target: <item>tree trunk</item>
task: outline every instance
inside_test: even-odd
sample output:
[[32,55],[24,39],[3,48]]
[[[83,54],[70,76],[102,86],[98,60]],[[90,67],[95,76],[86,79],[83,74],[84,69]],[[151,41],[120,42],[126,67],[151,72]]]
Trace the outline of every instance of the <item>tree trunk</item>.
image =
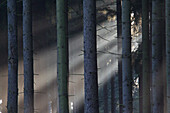
[[142,72],[143,76],[142,79],[143,79],[142,81],[143,93],[141,98],[144,98],[142,99],[143,101],[143,113],[149,113],[151,112],[150,109],[151,108],[150,103],[151,105],[150,100],[150,72],[149,74],[150,70],[149,55],[150,50],[149,52],[149,1],[147,0],[142,0],[142,44],[143,42],[142,47],[143,45],[142,50],[143,51],[142,58],[142,62],[143,60],[142,65],[143,65],[142,68]]
[[132,72],[131,68],[132,70],[131,63],[131,30],[130,13],[130,0],[123,0],[122,3],[122,67],[123,83],[123,113],[132,113],[132,102],[133,104],[132,95]]
[[[150,87],[149,85],[150,89],[150,103],[152,103],[152,0],[149,0],[149,13],[150,11],[149,17],[150,15],[149,22],[149,59],[150,69],[149,67],[150,71],[149,74],[150,72]],[[152,109],[150,108],[151,113],[152,113]],[[152,106],[151,104],[150,107]]]
[[103,102],[104,106],[103,105],[104,109],[103,107],[104,110],[104,113],[108,113],[108,78],[105,82],[104,84],[103,82],[103,100],[104,104]]
[[97,62],[96,37],[96,0],[85,0],[83,1],[83,5],[84,11],[83,9],[84,15],[84,73],[85,91],[85,113],[99,113],[98,96],[98,86],[97,69]]
[[163,30],[162,37],[162,51],[163,61],[162,70],[163,82],[163,86],[164,90],[163,88],[164,92],[163,91],[164,97],[163,95],[164,99],[164,101],[163,99],[164,103],[163,106],[164,104],[164,108],[162,109],[164,109],[164,113],[167,113],[166,108],[167,110],[166,105],[166,96],[167,98],[166,93],[166,83],[167,85],[166,80],[166,43],[165,28],[165,0],[162,0],[162,25],[163,27],[162,32]]
[[162,52],[163,47],[162,44],[163,36],[162,34],[164,33],[163,29],[163,16],[162,12],[163,4],[162,0],[152,0],[152,97],[153,105],[152,103],[153,113],[163,113],[164,103],[164,97],[163,91],[164,93],[163,82],[163,73],[162,68],[163,62],[162,57],[163,59]]
[[[118,48],[118,53],[121,54],[122,52],[122,30],[121,15],[121,0],[116,0],[117,4],[116,2],[117,6],[117,36],[118,40],[117,38]],[[123,106],[122,95],[122,60],[121,55],[118,59],[118,73],[119,87],[119,113],[123,113],[122,104]]]
[[111,81],[111,113],[116,113],[116,106],[115,95],[116,97],[115,92],[115,75],[113,75],[110,81]]
[[167,97],[166,95],[167,107],[166,106],[167,109],[167,113],[169,113],[170,111],[170,0],[166,0],[166,70],[167,84]]
[[8,113],[17,113],[18,111],[18,52],[17,35],[17,24],[16,7],[16,0],[7,0],[7,5],[8,21],[8,100],[7,105]]
[[23,0],[23,51],[24,67],[24,113],[34,113],[34,83],[33,66],[33,47],[32,30],[32,8],[31,0]]
[[59,106],[59,113],[67,113],[69,112],[68,103],[68,74],[69,76],[68,67],[68,12],[68,1],[66,0],[56,0],[56,6],[57,12],[56,10],[57,16],[57,72],[58,84]]
[[[142,73],[139,73],[139,113],[143,113],[143,95],[142,97],[143,91],[143,85],[142,87],[143,82]],[[142,72],[142,67],[140,71]]]

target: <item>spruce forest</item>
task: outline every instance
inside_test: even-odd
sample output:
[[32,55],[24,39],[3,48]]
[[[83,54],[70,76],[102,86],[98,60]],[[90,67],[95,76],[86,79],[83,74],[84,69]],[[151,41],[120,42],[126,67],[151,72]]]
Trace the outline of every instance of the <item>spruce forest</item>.
[[0,0],[0,113],[170,113],[170,0]]

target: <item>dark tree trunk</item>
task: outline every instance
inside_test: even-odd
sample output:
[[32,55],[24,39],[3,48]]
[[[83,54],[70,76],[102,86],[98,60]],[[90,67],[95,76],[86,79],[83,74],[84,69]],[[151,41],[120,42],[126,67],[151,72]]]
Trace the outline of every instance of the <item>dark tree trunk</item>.
[[[150,103],[152,103],[152,0],[149,0],[149,17],[150,15],[149,22],[149,57],[150,71],[149,70],[150,76],[150,87],[149,85],[150,89]],[[151,112],[152,113],[152,109],[150,110]],[[151,104],[150,107],[152,106]]]
[[[139,113],[143,113],[143,97],[142,99],[143,95],[142,97],[143,92],[143,88],[142,84],[143,82],[142,73],[139,73]],[[141,69],[140,71],[142,71]]]
[[169,99],[170,95],[170,0],[166,0],[166,70],[167,84],[167,94],[166,92],[167,95],[166,100],[167,106],[166,107],[167,113],[169,113],[170,111],[170,97]]
[[18,55],[17,32],[17,23],[16,6],[16,0],[7,0],[7,4],[8,22],[8,100],[7,105],[8,113],[17,113],[18,111]]
[[[121,21],[122,17],[121,19],[121,12],[122,14],[121,9],[121,0],[116,0],[117,4],[116,2],[117,6],[117,35],[118,41],[117,39],[118,47],[118,53],[121,54],[122,52],[122,25]],[[122,94],[122,60],[121,55],[118,59],[118,73],[119,87],[119,113],[123,113],[123,108],[122,110],[123,106],[122,108],[123,103]]]
[[163,76],[163,69],[162,71],[163,63],[163,58],[162,54],[163,46],[162,47],[164,29],[163,20],[163,15],[162,10],[164,5],[163,4],[162,0],[152,0],[152,102],[153,113],[163,113],[164,105],[164,97]]
[[116,107],[115,94],[115,75],[113,75],[113,76],[110,81],[111,81],[111,113],[116,113]]
[[108,78],[103,85],[103,100],[104,104],[103,102],[104,106],[103,104],[104,109],[103,107],[104,110],[104,113],[108,113]]
[[59,113],[67,113],[69,112],[68,103],[68,76],[69,74],[68,63],[69,65],[68,60],[68,0],[56,0],[56,6],[57,12],[56,10],[57,20],[57,71],[58,89],[59,109]]
[[142,109],[144,113],[150,113],[151,108],[150,103],[151,105],[150,100],[150,72],[149,74],[150,70],[150,66],[149,59],[150,61],[149,54],[150,51],[149,50],[150,45],[149,47],[149,1],[147,0],[142,0],[142,44],[143,42],[142,47],[143,45],[142,50],[143,50],[142,59],[143,62],[142,63],[143,67],[142,65],[142,74],[143,74],[141,78],[142,80],[142,81],[141,85],[143,89],[142,94],[140,98],[142,98],[143,102],[143,106]]
[[85,113],[99,113],[98,95],[98,87],[97,70],[97,62],[96,37],[96,0],[85,0],[83,1],[84,23],[84,73],[85,91]]
[[34,113],[34,83],[33,66],[33,47],[32,30],[32,7],[31,0],[23,0],[23,51],[24,67],[24,113]]
[[131,58],[131,28],[130,13],[131,5],[130,0],[123,0],[122,3],[122,72],[123,82],[122,80],[123,84],[123,113],[132,113],[133,110],[132,109],[133,104],[131,103],[133,103],[132,96],[132,75]]
[[164,97],[164,104],[163,102],[164,109],[164,113],[167,113],[166,109],[167,110],[166,106],[167,108],[166,101],[166,97],[167,97],[166,93],[167,95],[166,90],[166,86],[167,88],[166,83],[167,85],[166,76],[166,40],[165,36],[166,38],[165,34],[166,30],[165,32],[165,0],[162,0],[162,6],[163,4],[162,9],[162,19],[163,17],[162,24],[163,27],[162,32],[163,32],[162,35],[162,50],[163,62],[162,69],[163,73],[162,71],[163,79],[163,83],[164,93],[163,91]]

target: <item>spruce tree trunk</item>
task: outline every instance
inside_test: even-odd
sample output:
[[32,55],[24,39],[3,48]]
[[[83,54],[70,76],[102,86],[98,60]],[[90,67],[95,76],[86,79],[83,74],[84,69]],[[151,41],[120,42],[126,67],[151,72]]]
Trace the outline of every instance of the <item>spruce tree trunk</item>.
[[97,60],[96,39],[96,0],[85,0],[83,1],[84,23],[84,74],[85,92],[85,113],[99,113],[98,95],[98,86],[97,69]]
[[17,23],[16,6],[16,0],[7,0],[7,4],[8,22],[8,98],[7,105],[8,113],[17,113],[18,111],[18,55],[17,32]]
[[59,104],[59,113],[67,113],[69,112],[68,103],[68,77],[69,73],[68,66],[68,5],[68,1],[66,0],[56,0],[56,6],[57,12],[56,10],[57,16],[57,70],[58,86]]
[[110,81],[111,81],[111,113],[116,113],[116,104],[115,97],[116,99],[115,95],[116,97],[115,92],[115,75],[113,75]]
[[162,49],[163,33],[164,33],[163,29],[163,16],[162,12],[163,4],[162,0],[152,0],[152,98],[153,104],[152,102],[153,113],[163,113],[164,103],[164,97],[163,91],[164,93],[163,82],[163,73],[162,68],[163,62]]
[[167,110],[167,113],[169,113],[170,111],[170,0],[166,0],[166,70],[167,84],[167,95],[166,99],[167,103],[167,108],[166,106]]
[[103,105],[104,103],[103,108],[104,106],[103,110],[104,108],[104,113],[108,113],[108,78],[103,85]]
[[[116,0],[117,8],[117,36],[118,40],[117,38],[118,48],[118,53],[121,54],[122,52],[122,30],[121,15],[121,0]],[[122,96],[122,60],[121,55],[118,59],[118,73],[119,87],[119,113],[123,113],[123,106],[122,108],[123,103]]]
[[[149,71],[150,75],[150,87],[149,85],[150,89],[150,103],[152,103],[152,0],[149,0],[149,17],[150,15],[149,22],[149,59],[150,69],[149,67],[150,71],[150,73]],[[151,109],[151,113],[152,113],[152,108],[149,109]],[[152,107],[152,105],[149,106]]]
[[163,86],[164,90],[163,88],[164,92],[163,91],[164,97],[163,95],[164,99],[163,101],[164,101],[163,105],[164,107],[163,110],[164,108],[164,113],[167,113],[166,108],[167,110],[166,105],[166,96],[167,98],[166,93],[166,83],[167,85],[166,80],[166,40],[165,29],[166,31],[165,26],[165,0],[162,0],[162,27],[163,25],[162,33],[163,31],[162,36],[162,49],[163,63],[162,68],[163,82]]
[[149,113],[151,112],[150,109],[151,108],[150,103],[151,105],[150,100],[150,72],[149,74],[150,70],[149,55],[150,50],[149,52],[149,1],[147,0],[142,0],[142,47],[143,45],[142,50],[142,62],[143,60],[142,65],[143,65],[142,67],[142,71],[143,77],[142,75],[143,83],[142,81],[143,92],[142,96],[143,104],[143,113]]
[[130,13],[130,0],[123,0],[122,3],[122,68],[123,84],[123,113],[132,113],[132,102],[133,104],[132,95],[132,79],[131,56],[131,30]]
[[[139,73],[139,113],[143,113],[143,98],[142,93],[143,95],[143,90],[142,81],[143,83],[142,73]],[[140,71],[142,72],[142,67]]]
[[33,47],[32,30],[32,8],[31,0],[23,0],[23,51],[24,67],[24,113],[34,113],[34,83],[33,66]]

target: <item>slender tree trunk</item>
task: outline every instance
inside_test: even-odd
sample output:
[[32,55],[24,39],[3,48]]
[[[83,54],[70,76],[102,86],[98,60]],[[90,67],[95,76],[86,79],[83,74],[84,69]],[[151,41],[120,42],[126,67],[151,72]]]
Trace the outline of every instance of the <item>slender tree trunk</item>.
[[8,21],[8,100],[7,105],[8,113],[17,113],[18,111],[18,55],[17,32],[17,24],[16,7],[16,0],[7,0],[7,5]]
[[111,81],[111,113],[116,113],[116,106],[115,102],[116,104],[115,97],[115,75],[113,75],[113,76],[110,81]]
[[108,113],[108,78],[103,85],[103,103],[104,101],[103,105],[104,103],[104,107],[103,110],[104,108],[104,113]]
[[[139,73],[139,113],[143,113],[143,100],[142,96],[143,92],[143,85],[142,87],[143,82],[142,73]],[[142,67],[141,70],[139,71],[142,71]]]
[[143,61],[142,63],[143,67],[142,65],[142,70],[143,78],[142,76],[143,82],[142,81],[143,92],[142,96],[143,100],[143,113],[148,113],[152,112],[150,110],[151,107],[150,104],[150,72],[149,74],[150,70],[149,57],[149,51],[150,53],[149,48],[149,1],[147,0],[142,0],[142,41],[143,45],[142,50],[143,52],[142,57],[142,61]]
[[132,113],[132,102],[133,104],[132,95],[132,73],[131,68],[132,70],[131,65],[131,30],[130,13],[130,0],[123,0],[122,3],[122,67],[123,83],[123,113]]
[[98,95],[98,87],[97,70],[97,60],[96,39],[96,0],[85,0],[83,1],[84,23],[84,73],[85,91],[85,113],[99,113]]
[[69,75],[68,68],[68,12],[68,1],[66,0],[56,0],[57,16],[57,73],[58,83],[59,105],[59,113],[67,113],[69,112],[68,105],[68,73]]
[[166,0],[166,70],[167,84],[167,97],[166,95],[167,107],[166,106],[167,109],[167,113],[169,113],[170,111],[170,0]]
[[[150,89],[150,103],[152,103],[152,0],[149,0],[149,10],[150,14],[148,15],[150,16],[149,21],[149,59],[150,69],[149,67],[150,71],[149,74],[150,72],[150,87],[149,85]],[[151,113],[152,113],[152,109],[150,108],[151,109]],[[151,108],[151,105],[150,106]]]
[[164,113],[167,113],[166,108],[167,110],[166,105],[166,96],[167,98],[166,93],[167,95],[166,90],[166,83],[167,85],[166,80],[166,43],[165,28],[165,0],[162,0],[162,25],[163,27],[162,32],[163,30],[162,37],[162,49],[163,63],[162,68],[163,82],[163,86],[164,90],[163,88],[164,92],[163,91],[164,97],[163,95],[164,99],[163,102],[164,100],[163,106],[164,104]]
[[[118,53],[121,54],[122,52],[122,30],[121,15],[121,0],[116,0],[117,4],[116,2],[117,6],[117,35],[118,41],[117,39],[118,47]],[[118,73],[119,87],[119,113],[123,113],[123,109],[122,104],[123,106],[122,93],[122,59],[120,56],[118,59]]]
[[162,69],[163,61],[162,50],[163,48],[162,43],[163,37],[162,33],[164,33],[163,29],[163,16],[162,12],[163,4],[162,0],[152,0],[152,97],[153,105],[152,103],[153,113],[163,113],[164,103],[163,99],[164,101],[163,95],[164,97],[163,91],[164,93],[163,82],[163,73]]
[[34,113],[34,83],[33,66],[33,47],[32,30],[32,13],[31,6],[32,8],[31,0],[23,0],[23,51],[24,67],[24,113]]

